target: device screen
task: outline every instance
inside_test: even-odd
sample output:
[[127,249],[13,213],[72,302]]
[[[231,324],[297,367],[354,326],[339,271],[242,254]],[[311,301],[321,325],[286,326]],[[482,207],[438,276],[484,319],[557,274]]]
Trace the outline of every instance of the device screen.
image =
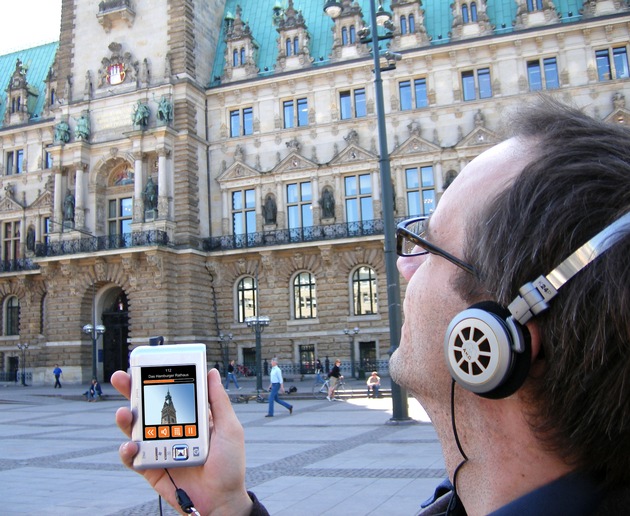
[[196,386],[196,369],[195,365],[158,366],[142,367],[141,372],[143,409],[143,440],[180,439],[198,438]]

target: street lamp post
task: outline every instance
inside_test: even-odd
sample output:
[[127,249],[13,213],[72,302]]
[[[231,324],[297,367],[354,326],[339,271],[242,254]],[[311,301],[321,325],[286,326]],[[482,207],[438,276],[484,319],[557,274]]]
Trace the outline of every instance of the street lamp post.
[[268,316],[254,316],[245,318],[245,321],[248,327],[252,328],[255,333],[256,341],[256,388],[258,392],[262,391],[262,374],[261,351],[261,335],[265,327],[269,325],[270,319]]
[[27,386],[26,381],[26,352],[30,344],[26,343],[19,343],[18,342],[17,347],[21,352],[22,378],[22,384],[23,386]]
[[[369,36],[361,41],[371,41],[374,66],[374,82],[379,149],[379,164],[382,199],[382,210],[384,226],[384,245],[386,273],[390,341],[390,355],[398,347],[400,339],[400,330],[402,323],[400,300],[400,285],[396,261],[395,231],[393,194],[389,154],[387,146],[383,89],[381,75],[379,40],[391,38],[391,34],[378,35],[378,25],[384,26],[391,33],[391,14],[387,13],[379,3],[378,15],[374,0],[369,0],[371,28],[362,32]],[[393,381],[391,381],[393,410],[392,421],[396,422],[409,420],[408,411],[407,392]],[[337,17],[342,13],[343,5],[335,0],[327,0],[324,6],[324,12],[333,18]],[[389,51],[384,53],[389,65],[386,69],[392,69],[394,60],[400,60],[400,55]]]
[[97,341],[99,336],[105,332],[106,328],[102,325],[97,325],[96,316],[96,307],[95,286],[92,282],[93,297],[92,308],[92,324],[83,325],[82,332],[89,335],[92,341],[92,378],[97,379]]
[[356,327],[352,329],[345,328],[344,333],[349,336],[350,351],[351,369],[351,374],[352,378],[355,378],[355,353],[354,340],[354,336],[358,334],[360,330]]
[[233,334],[231,333],[225,334],[221,332],[219,335],[219,338],[222,344],[222,348],[223,370],[225,375],[227,376],[228,365],[229,361],[229,344],[233,338]]

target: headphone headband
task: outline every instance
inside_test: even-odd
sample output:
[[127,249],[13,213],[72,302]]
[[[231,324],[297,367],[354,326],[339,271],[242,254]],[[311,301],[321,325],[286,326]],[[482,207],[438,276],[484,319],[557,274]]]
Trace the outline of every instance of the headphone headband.
[[515,320],[522,324],[528,322],[531,318],[547,309],[549,301],[556,296],[558,290],[564,285],[575,275],[615,244],[625,235],[625,230],[630,232],[630,212],[624,215],[598,233],[569,256],[546,276],[542,275],[532,282],[527,283],[520,287],[518,296],[509,304],[508,308]]

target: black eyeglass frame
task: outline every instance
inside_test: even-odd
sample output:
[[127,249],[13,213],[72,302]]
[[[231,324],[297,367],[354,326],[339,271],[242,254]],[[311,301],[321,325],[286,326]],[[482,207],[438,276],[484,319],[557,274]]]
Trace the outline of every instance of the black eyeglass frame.
[[[431,243],[422,237],[422,236],[408,230],[407,227],[418,222],[427,220],[429,216],[422,216],[404,220],[397,224],[396,235],[396,251],[399,256],[405,257],[422,255],[430,253],[441,257],[449,261],[460,268],[473,275],[477,275],[474,267]],[[423,249],[423,251],[412,253],[403,253],[403,247],[404,240],[408,240],[412,242],[417,246]]]

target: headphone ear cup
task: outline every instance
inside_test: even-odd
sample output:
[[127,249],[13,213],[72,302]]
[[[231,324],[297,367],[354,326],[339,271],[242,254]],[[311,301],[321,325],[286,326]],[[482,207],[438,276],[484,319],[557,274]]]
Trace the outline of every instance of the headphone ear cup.
[[[482,302],[471,306],[454,317],[447,330],[444,342],[444,349],[447,365],[454,380],[466,389],[486,398],[498,399],[510,396],[522,385],[528,375],[531,358],[531,348],[527,329],[510,320],[510,325],[506,322],[511,315],[507,309],[494,302]],[[515,352],[514,349],[522,349],[524,352]],[[514,345],[514,338],[520,340]]]

